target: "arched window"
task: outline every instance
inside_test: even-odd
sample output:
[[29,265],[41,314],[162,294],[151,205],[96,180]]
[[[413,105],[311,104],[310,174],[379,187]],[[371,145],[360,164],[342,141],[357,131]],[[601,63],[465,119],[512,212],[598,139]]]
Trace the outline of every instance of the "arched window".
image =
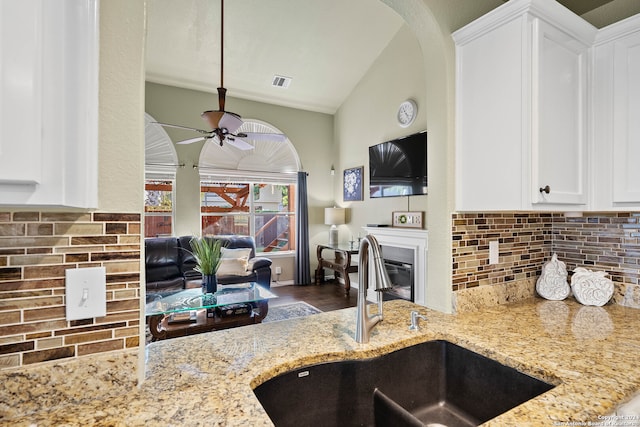
[[[295,249],[295,224],[296,218],[295,205],[297,172],[300,168],[300,160],[292,143],[287,139],[283,141],[254,140],[244,139],[255,147],[250,150],[240,150],[228,144],[205,143],[200,155],[199,166],[201,185],[201,221],[203,234],[238,234],[254,236],[258,252],[290,251]],[[264,122],[246,119],[238,132],[282,133],[276,128]]]
[[151,123],[156,120],[145,112],[145,237],[155,237],[165,235],[171,235],[173,230],[173,222],[174,188],[178,158],[172,142],[165,130],[160,126]]

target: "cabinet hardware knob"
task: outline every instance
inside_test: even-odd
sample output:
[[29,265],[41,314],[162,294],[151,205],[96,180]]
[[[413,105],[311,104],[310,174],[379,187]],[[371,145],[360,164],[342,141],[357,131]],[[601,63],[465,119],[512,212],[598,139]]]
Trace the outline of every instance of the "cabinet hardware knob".
[[550,187],[551,186],[547,185],[544,187],[539,188],[539,192],[541,193],[545,192],[543,193],[549,194],[550,192]]

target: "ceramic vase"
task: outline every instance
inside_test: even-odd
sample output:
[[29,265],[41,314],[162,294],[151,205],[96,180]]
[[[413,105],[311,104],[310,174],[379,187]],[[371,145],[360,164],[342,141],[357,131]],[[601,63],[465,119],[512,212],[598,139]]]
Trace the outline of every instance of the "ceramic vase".
[[216,275],[207,275],[203,276],[203,287],[206,293],[215,293],[217,290],[217,279]]
[[614,286],[612,281],[605,277],[607,272],[599,271],[592,271],[578,266],[574,271],[571,281],[571,287],[574,295],[577,301],[584,305],[601,306],[607,303],[613,295],[614,291]]
[[541,275],[536,282],[536,290],[539,295],[548,300],[563,300],[568,297],[571,292],[571,289],[567,280],[568,275],[565,263],[557,259],[557,254],[554,253],[551,260],[544,264]]

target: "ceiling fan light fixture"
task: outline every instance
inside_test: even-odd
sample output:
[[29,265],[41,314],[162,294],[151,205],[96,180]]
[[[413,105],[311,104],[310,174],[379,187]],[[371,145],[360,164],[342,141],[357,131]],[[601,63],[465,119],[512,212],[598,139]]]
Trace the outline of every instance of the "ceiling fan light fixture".
[[222,116],[219,121],[219,127],[222,128],[227,129],[228,133],[235,134],[241,126],[242,126],[243,122],[241,118],[238,114],[231,112],[226,111]]
[[240,116],[234,113],[225,111],[215,110],[209,110],[201,113],[201,117],[207,122],[212,129],[220,129],[224,135],[229,133],[233,134],[242,126],[243,122]]
[[225,112],[217,110],[209,110],[201,113],[201,117],[207,122],[211,129],[216,129],[220,127],[219,124],[220,120]]

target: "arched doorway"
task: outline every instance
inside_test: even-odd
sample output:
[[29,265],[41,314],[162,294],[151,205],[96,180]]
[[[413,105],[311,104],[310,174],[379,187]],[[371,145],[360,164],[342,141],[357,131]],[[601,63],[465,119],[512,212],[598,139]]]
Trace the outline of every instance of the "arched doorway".
[[429,245],[427,261],[426,306],[448,313],[452,311],[452,296],[451,277],[452,273],[451,256],[451,214],[453,210],[454,182],[454,116],[455,94],[455,49],[450,35],[452,30],[454,12],[432,0],[405,0],[401,2],[390,0],[380,0],[401,16],[415,35],[421,48],[427,73],[425,77],[426,87],[426,102],[423,108],[427,115],[427,125],[429,133],[428,158],[429,184],[429,201],[427,209],[427,228],[429,232]]

